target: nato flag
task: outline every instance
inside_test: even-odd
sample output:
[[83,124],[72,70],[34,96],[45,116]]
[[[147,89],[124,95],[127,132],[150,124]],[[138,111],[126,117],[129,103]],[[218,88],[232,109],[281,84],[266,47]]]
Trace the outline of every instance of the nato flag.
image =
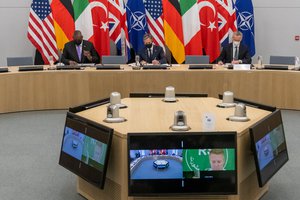
[[132,45],[133,49],[134,47],[135,52],[137,52],[144,47],[143,40],[143,38],[144,34],[148,32],[148,27],[146,18],[145,7],[143,1],[144,0],[128,0],[126,7],[127,16],[128,30],[129,40]]
[[248,46],[250,55],[253,56],[255,55],[255,39],[254,24],[254,20],[253,5],[251,0],[237,0],[235,5],[236,9],[236,13],[237,19],[238,30],[243,33],[243,38],[242,42],[246,45]]

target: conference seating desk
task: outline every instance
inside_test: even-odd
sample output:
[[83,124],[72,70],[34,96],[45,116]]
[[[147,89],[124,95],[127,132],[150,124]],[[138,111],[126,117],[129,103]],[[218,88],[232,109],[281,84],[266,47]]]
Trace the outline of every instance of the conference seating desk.
[[[219,200],[255,200],[260,198],[268,189],[268,184],[259,189],[255,168],[254,159],[250,146],[250,139],[248,127],[269,114],[271,112],[250,107],[247,107],[247,114],[251,121],[245,122],[236,122],[228,121],[226,118],[234,113],[234,108],[220,108],[216,106],[221,100],[209,97],[207,98],[179,98],[176,103],[164,103],[161,98],[126,98],[121,101],[129,107],[120,111],[120,116],[125,117],[128,121],[121,123],[107,123],[103,121],[106,115],[107,104],[77,113],[79,115],[114,129],[114,134],[104,190],[98,189],[79,177],[77,185],[77,191],[86,198],[92,200],[148,200],[152,199],[161,200],[181,199],[196,200],[202,199]],[[238,183],[238,195],[232,195],[204,196],[198,195],[186,196],[166,196],[162,197],[158,196],[154,197],[128,197],[127,144],[127,133],[142,132],[173,132],[168,128],[173,124],[174,112],[182,109],[186,114],[187,118],[187,122],[190,127],[192,132],[201,132],[205,130],[202,124],[202,117],[204,113],[210,113],[215,116],[215,131],[237,131],[237,161]]]
[[166,70],[133,70],[130,66],[124,65],[121,70],[98,70],[94,67],[87,67],[80,70],[47,70],[48,66],[44,66],[45,71],[29,71],[19,72],[17,67],[9,67],[10,72],[0,73],[0,113],[37,110],[58,109],[66,109],[70,107],[108,97],[112,91],[117,91],[121,93],[123,97],[128,97],[130,93],[163,93],[166,86],[174,86],[177,93],[206,93],[210,96],[215,97],[227,90],[232,91],[236,97],[285,109],[300,109],[300,95],[298,87],[300,84],[300,75],[299,71],[285,70],[250,70],[246,71],[238,70],[229,70],[219,66],[214,66],[215,69],[210,69],[188,70],[188,65],[174,65]]

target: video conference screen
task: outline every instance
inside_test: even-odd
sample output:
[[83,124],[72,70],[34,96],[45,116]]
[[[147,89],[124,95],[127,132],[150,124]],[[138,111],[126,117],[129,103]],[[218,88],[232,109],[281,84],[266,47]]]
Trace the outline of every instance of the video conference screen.
[[237,159],[236,132],[182,133],[128,133],[128,178],[129,196],[147,196],[181,194],[237,194]]
[[66,168],[87,181],[98,187],[102,189],[104,186],[106,173],[109,154],[112,138],[113,133],[113,129],[111,129],[91,121],[72,113],[67,112],[66,121],[63,136],[59,164]]
[[272,176],[288,161],[288,154],[285,137],[284,129],[281,116],[281,110],[276,110],[276,111],[260,121],[250,128],[250,133],[252,141],[252,147],[254,150],[254,155],[257,171],[259,186],[263,187]]

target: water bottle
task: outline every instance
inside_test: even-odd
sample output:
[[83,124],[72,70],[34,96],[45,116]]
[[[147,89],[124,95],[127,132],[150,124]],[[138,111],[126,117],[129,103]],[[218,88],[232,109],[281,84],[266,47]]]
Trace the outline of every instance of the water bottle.
[[135,61],[136,67],[140,67],[140,56],[138,55],[135,56]]
[[50,67],[53,67],[54,63],[54,61],[53,56],[49,56],[49,63]]
[[262,56],[260,55],[258,55],[258,59],[257,62],[258,60],[257,65],[258,68],[262,68]]
[[299,57],[296,56],[295,59],[295,67],[298,67],[299,65]]

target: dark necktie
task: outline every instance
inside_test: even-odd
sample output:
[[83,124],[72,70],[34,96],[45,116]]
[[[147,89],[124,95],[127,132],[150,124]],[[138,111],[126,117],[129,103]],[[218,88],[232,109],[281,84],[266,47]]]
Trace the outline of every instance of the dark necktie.
[[152,60],[151,50],[152,49],[148,48],[148,52],[149,62],[153,61]]
[[238,46],[235,46],[235,49],[234,60],[238,60]]

